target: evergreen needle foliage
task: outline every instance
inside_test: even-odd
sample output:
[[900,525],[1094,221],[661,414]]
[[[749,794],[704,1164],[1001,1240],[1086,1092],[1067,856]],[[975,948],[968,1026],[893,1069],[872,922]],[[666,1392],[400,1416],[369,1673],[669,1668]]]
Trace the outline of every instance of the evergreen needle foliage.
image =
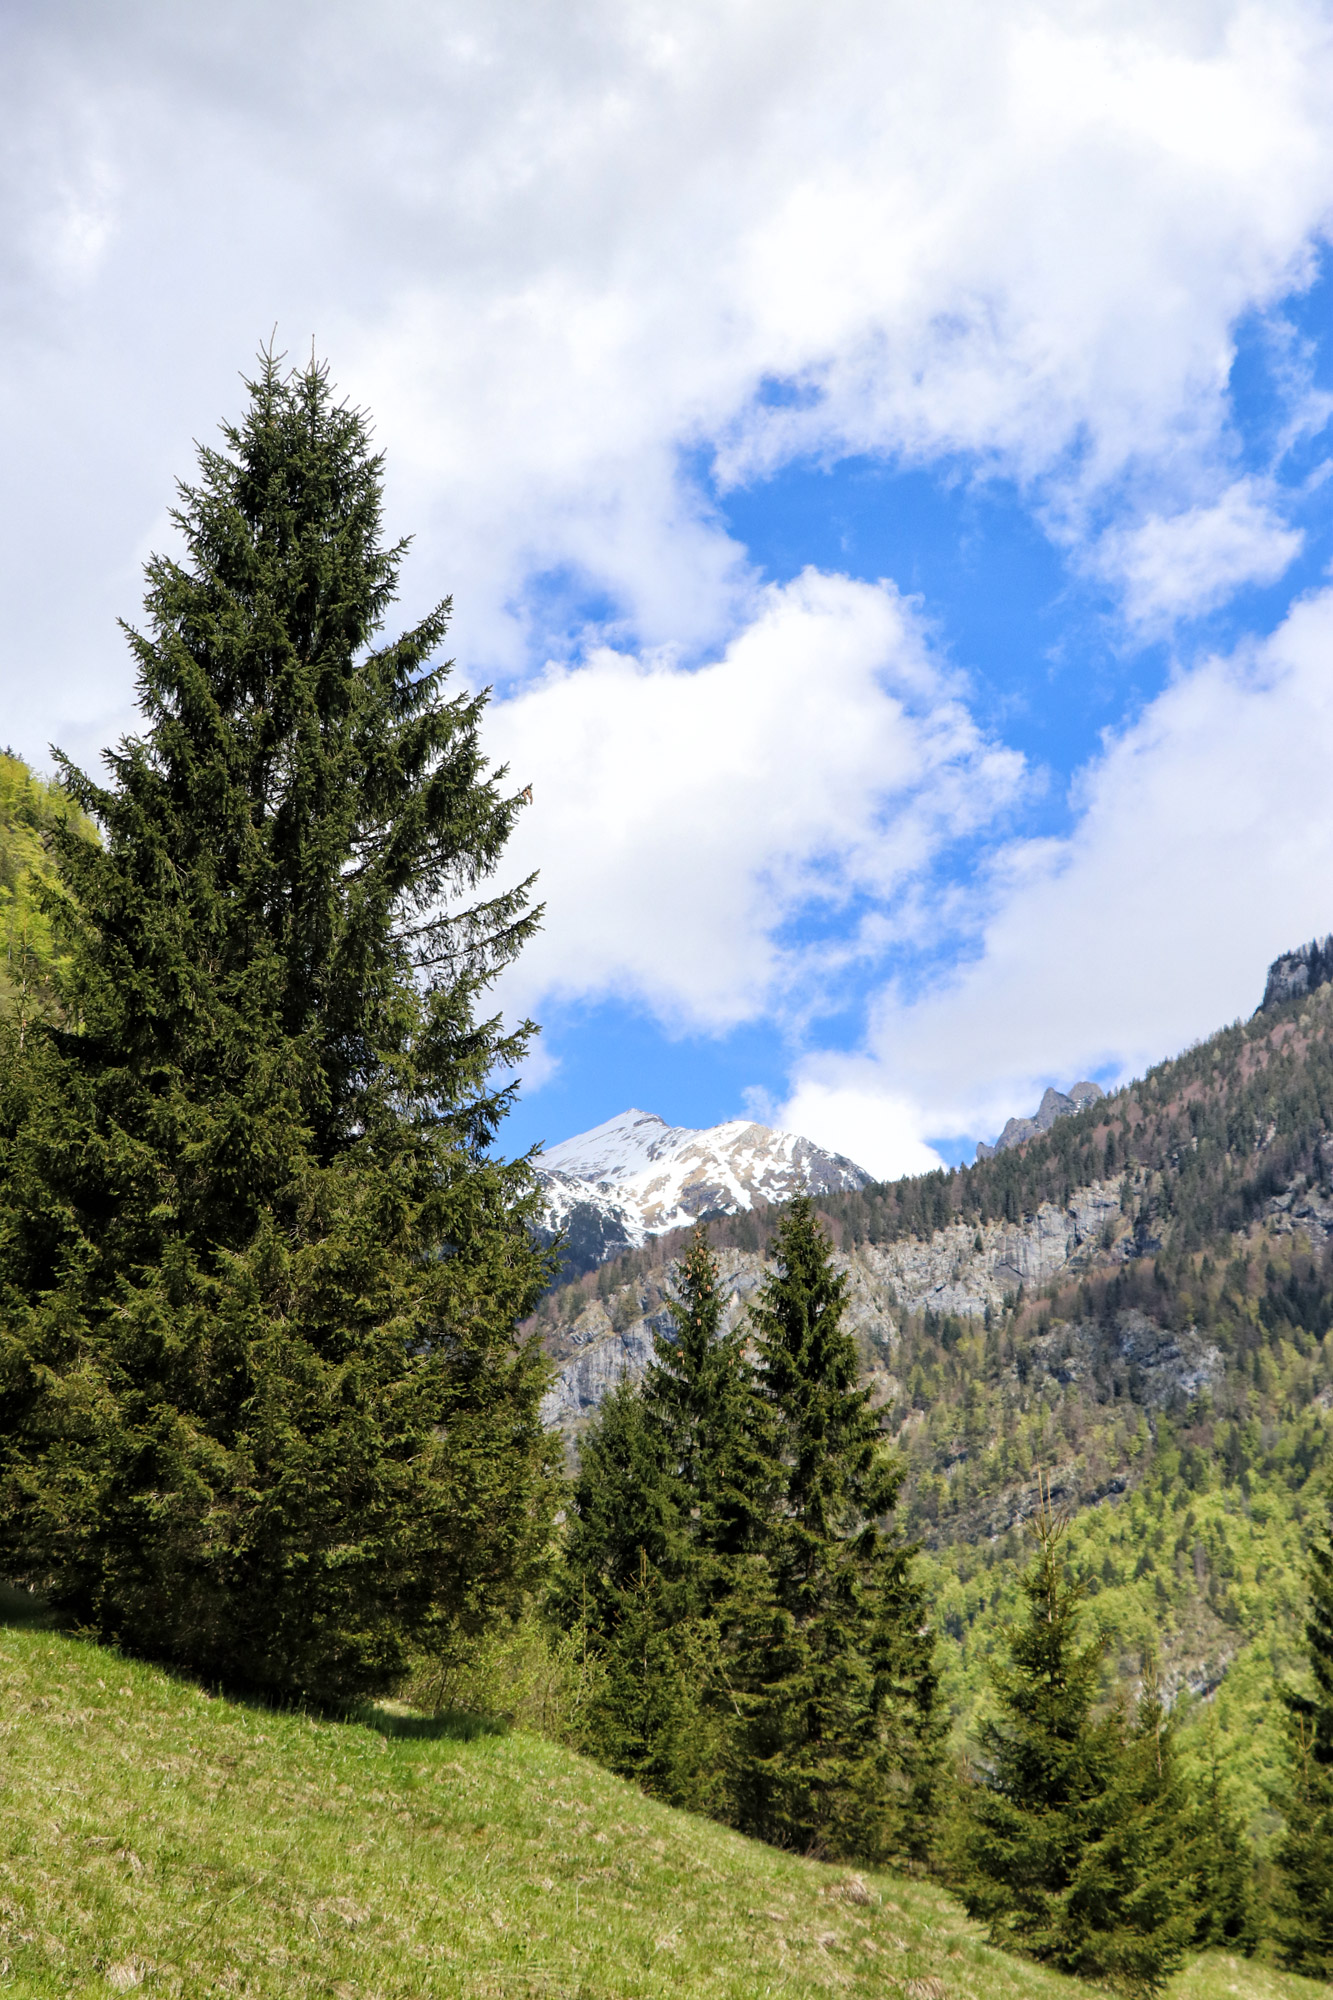
[[1313,1694],[1282,1688],[1287,1714],[1291,1768],[1286,1807],[1286,1831],[1277,1855],[1279,1870],[1278,1934],[1285,1965],[1313,1977],[1333,1978],[1333,1545],[1316,1543],[1310,1550],[1310,1600],[1305,1632],[1314,1687]]
[[656,1358],[640,1387],[621,1386],[607,1398],[583,1442],[562,1582],[556,1593],[566,1624],[580,1622],[600,1652],[606,1676],[590,1729],[590,1744],[607,1765],[673,1803],[729,1816],[727,1739],[733,1708],[723,1664],[721,1634],[739,1548],[749,1545],[762,1514],[749,1478],[758,1462],[747,1440],[757,1412],[739,1336],[722,1332],[718,1269],[700,1229],[682,1260],[670,1312],[674,1331],[655,1340]]
[[1104,1640],[1079,1644],[1081,1587],[1067,1576],[1061,1557],[1063,1526],[1045,1506],[1038,1518],[1039,1554],[1024,1580],[1029,1620],[1008,1634],[1009,1658],[992,1670],[999,1713],[979,1730],[985,1772],[963,1795],[958,1874],[968,1912],[987,1921],[992,1941],[1135,1995],[1156,1991],[1182,1960],[1198,1923],[1187,1866],[1187,1799],[1176,1771],[1170,1728],[1149,1673],[1134,1729],[1128,1731],[1122,1709],[1093,1715]]
[[713,1812],[781,1847],[866,1858],[929,1847],[938,1749],[931,1639],[910,1556],[885,1530],[900,1475],[885,1451],[877,1416],[856,1381],[856,1352],[841,1323],[845,1290],[809,1202],[796,1202],[778,1233],[779,1270],[750,1319],[724,1331],[717,1265],[700,1230],[679,1266],[671,1336],[658,1335],[655,1360],[639,1388],[620,1387],[584,1437],[560,1600],[566,1621],[582,1616],[606,1666],[605,1691],[590,1743],[603,1760],[674,1802]]
[[738,1747],[738,1821],[746,1830],[803,1851],[877,1858],[893,1851],[925,1852],[930,1840],[938,1742],[932,1636],[908,1549],[885,1529],[902,1478],[866,1389],[859,1387],[856,1348],[842,1321],[848,1282],[833,1269],[832,1247],[807,1198],[798,1198],[783,1218],[774,1243],[776,1267],[751,1314],[758,1345],[757,1386],[766,1411],[771,1463],[765,1486],[773,1495],[760,1564],[753,1567],[737,1621],[735,1678],[744,1720]]
[[0,1060],[0,1554],[6,1571],[103,1636],[234,1684],[339,1701],[391,1684],[411,1646],[478,1629],[528,1583],[546,1537],[551,1483],[537,1412],[545,1365],[513,1335],[548,1275],[527,1234],[535,1196],[527,1163],[503,1164],[489,1150],[511,1094],[492,1080],[520,1057],[526,1038],[477,1015],[478,998],[532,929],[527,886],[487,893],[517,809],[477,743],[484,696],[444,698],[447,602],[396,641],[379,641],[405,549],[381,539],[381,473],[363,415],[334,400],[322,366],[287,374],[269,352],[220,451],[205,449],[175,514],[185,557],[149,562],[146,631],[132,632],[144,732],[110,753],[104,787],[61,759],[64,787],[104,835],[99,847],[68,822],[54,830],[67,1026],[6,1040]]
[[1209,1707],[1207,1772],[1194,1806],[1190,1863],[1197,1894],[1197,1916],[1193,1942],[1198,1949],[1219,1948],[1253,1954],[1259,1943],[1259,1915],[1254,1898],[1252,1850],[1232,1792],[1223,1780],[1216,1711]]

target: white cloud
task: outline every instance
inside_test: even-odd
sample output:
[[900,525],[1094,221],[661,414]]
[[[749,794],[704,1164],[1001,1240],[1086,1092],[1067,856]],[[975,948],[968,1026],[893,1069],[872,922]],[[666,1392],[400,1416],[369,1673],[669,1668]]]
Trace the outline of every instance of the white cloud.
[[905,1095],[894,1095],[872,1063],[843,1059],[820,1066],[808,1064],[787,1102],[776,1110],[771,1121],[784,1129],[796,1131],[829,1149],[840,1152],[883,1180],[927,1172],[943,1166],[941,1158],[921,1137],[921,1106]]
[[852,899],[866,898],[877,915],[955,839],[988,823],[1022,783],[1022,759],[982,738],[949,675],[932,659],[912,608],[892,589],[808,571],[790,586],[762,591],[744,630],[714,663],[686,673],[669,660],[600,650],[580,668],[553,667],[541,681],[489,710],[486,745],[535,796],[506,857],[515,872],[538,866],[548,922],[505,986],[511,1008],[569,995],[633,997],[676,1026],[719,1030],[771,1009],[818,1010],[822,988],[858,950],[855,920],[835,945],[783,937],[784,926],[810,912],[844,912]]
[[[40,757],[52,737],[86,756],[127,718],[131,667],[112,620],[138,602],[137,567],[197,437],[240,400],[234,372],[273,322],[298,354],[310,336],[380,425],[394,529],[417,529],[406,612],[452,586],[466,669],[522,675],[546,656],[533,579],[556,570],[613,605],[583,665],[555,667],[493,708],[493,739],[537,793],[516,857],[540,864],[551,919],[513,994],[631,994],[676,1024],[718,1028],[773,1007],[793,1020],[909,925],[949,933],[959,902],[921,889],[941,850],[1012,796],[1017,763],[988,745],[895,592],[818,576],[764,597],[687,472],[700,456],[731,481],[846,451],[1013,475],[1078,563],[1115,560],[1140,626],[1209,604],[1232,582],[1275,576],[1296,546],[1267,487],[1235,480],[1228,385],[1238,318],[1268,311],[1311,276],[1333,202],[1333,21],[1321,0],[936,0],[566,0],[231,0],[222,8],[54,0],[15,16],[0,86],[4,464],[0,472],[3,736]],[[974,968],[930,1006],[883,999],[868,1058],[810,1062],[792,1100],[879,1166],[851,1108],[874,1086],[900,1159],[927,1133],[993,1128],[1041,1082],[1153,1055],[1249,998],[1261,955],[1322,924],[1323,831],[1294,831],[1328,764],[1316,675],[1276,651],[1188,675],[1091,769],[1073,838],[1004,853]],[[1308,382],[1288,394],[1310,424]]]
[[1122,585],[1128,619],[1144,634],[1167,630],[1180,618],[1201,614],[1227,601],[1243,584],[1272,584],[1282,576],[1304,546],[1304,534],[1285,525],[1264,482],[1250,479],[1235,481],[1217,501],[1166,517],[1153,513],[1139,525],[1109,532],[1098,553],[1100,570]]
[[[1,667],[16,741],[96,737],[126,706],[130,669],[110,622],[138,596],[132,558],[187,463],[187,441],[235,402],[234,369],[273,322],[299,352],[312,331],[346,386],[375,410],[390,457],[394,519],[419,531],[411,589],[456,588],[460,651],[491,669],[520,670],[543,652],[528,611],[533,572],[567,568],[624,609],[641,644],[716,647],[748,613],[747,568],[682,473],[682,451],[718,452],[726,477],[748,476],[799,454],[869,451],[930,461],[960,453],[1034,483],[1048,516],[1077,537],[1081,495],[1109,481],[1150,514],[1213,506],[1224,485],[1232,324],[1304,279],[1333,194],[1333,37],[1319,0],[1128,0],[811,4],[780,0],[573,0],[555,11],[532,0],[283,0],[205,9],[56,0],[15,23],[0,96],[8,143],[0,232],[8,257],[0,579],[9,609]],[[772,408],[761,387],[775,377],[804,387],[799,404]],[[55,549],[68,567],[68,589],[32,592]]]
[[1273,638],[1227,659],[1209,658],[1159,696],[1083,775],[1076,828],[1068,839],[1021,844],[1002,853],[992,885],[993,905],[971,962],[948,984],[908,1003],[889,990],[878,1005],[867,1050],[857,1057],[813,1056],[798,1066],[784,1122],[794,1122],[806,1104],[846,1105],[845,1126],[829,1114],[820,1135],[850,1151],[877,1119],[895,1160],[911,1161],[913,1143],[930,1134],[994,1134],[1008,1114],[1031,1113],[1045,1084],[1065,1085],[1085,1075],[1131,1074],[1257,1006],[1267,963],[1281,951],[1333,926],[1333,821],[1326,804],[1333,761],[1333,591],[1299,603]]

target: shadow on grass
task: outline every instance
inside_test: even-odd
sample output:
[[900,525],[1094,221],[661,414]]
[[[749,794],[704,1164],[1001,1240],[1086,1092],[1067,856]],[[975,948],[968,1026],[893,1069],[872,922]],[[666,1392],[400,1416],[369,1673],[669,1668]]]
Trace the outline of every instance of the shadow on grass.
[[[150,1660],[126,1652],[124,1660],[152,1666],[177,1681],[212,1697],[222,1696],[238,1706],[270,1714],[303,1714],[330,1722],[347,1722],[373,1729],[388,1739],[468,1742],[509,1733],[509,1721],[455,1708],[426,1714],[390,1700],[322,1711],[296,1699],[285,1699],[279,1693],[224,1687],[201,1679],[176,1663]],[[0,1580],[0,1628],[61,1632],[74,1639],[85,1639],[110,1651],[120,1650],[66,1622],[41,1597]]]
[[425,1714],[398,1708],[396,1704],[369,1704],[357,1710],[347,1718],[375,1730],[390,1739],[443,1740],[467,1742],[486,1737],[507,1735],[509,1726],[505,1721],[458,1709],[446,1709],[433,1714]]
[[38,1630],[53,1630],[61,1628],[59,1616],[41,1598],[8,1583],[0,1582],[0,1627],[19,1627]]

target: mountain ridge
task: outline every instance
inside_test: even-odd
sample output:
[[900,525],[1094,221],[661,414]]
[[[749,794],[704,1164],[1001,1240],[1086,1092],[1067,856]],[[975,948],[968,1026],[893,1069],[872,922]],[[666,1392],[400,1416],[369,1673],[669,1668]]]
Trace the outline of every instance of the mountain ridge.
[[819,1195],[868,1187],[874,1177],[843,1155],[831,1153],[801,1135],[746,1120],[731,1120],[710,1128],[671,1127],[657,1115],[633,1108],[545,1150],[535,1162],[546,1203],[538,1235],[549,1244],[562,1237],[564,1274],[577,1276],[622,1253],[712,1216],[737,1213],[807,1192]]
[[1088,1079],[1071,1085],[1068,1092],[1061,1092],[1052,1086],[1045,1089],[1036,1113],[1030,1118],[1010,1116],[995,1143],[978,1142],[975,1155],[975,1161],[988,1159],[1050,1129],[1058,1118],[1074,1115],[1089,1104],[1100,1100],[1104,1094],[1100,1086]]

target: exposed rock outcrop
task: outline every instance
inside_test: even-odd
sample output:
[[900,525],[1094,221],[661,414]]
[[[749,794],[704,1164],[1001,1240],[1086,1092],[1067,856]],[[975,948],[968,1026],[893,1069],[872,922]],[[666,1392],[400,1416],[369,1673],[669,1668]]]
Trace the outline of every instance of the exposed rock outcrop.
[[979,1160],[990,1158],[1048,1130],[1060,1118],[1074,1114],[1103,1097],[1103,1091],[1095,1082],[1084,1080],[1072,1085],[1067,1093],[1048,1087],[1043,1094],[1037,1113],[1031,1118],[1010,1117],[994,1145],[982,1141],[977,1145],[975,1158]]
[[[999,1311],[1021,1288],[1032,1293],[1069,1268],[1084,1251],[1102,1247],[1121,1216],[1121,1190],[1118,1182],[1100,1182],[1077,1190],[1066,1207],[1046,1204],[1023,1223],[954,1224],[925,1240],[913,1238],[882,1246],[863,1244],[836,1261],[850,1279],[846,1322],[857,1340],[867,1370],[889,1393],[902,1316],[926,1312],[974,1319]],[[660,1302],[671,1284],[666,1267],[628,1285],[607,1301],[592,1299],[552,1345],[558,1376],[543,1405],[543,1420],[572,1437],[613,1385],[625,1375],[636,1380],[652,1356],[654,1330],[671,1324]],[[727,1248],[718,1251],[726,1326],[734,1325],[767,1269],[760,1255]]]
[[1314,940],[1278,957],[1269,967],[1264,994],[1258,1012],[1271,1011],[1288,1001],[1333,981],[1333,934]]

